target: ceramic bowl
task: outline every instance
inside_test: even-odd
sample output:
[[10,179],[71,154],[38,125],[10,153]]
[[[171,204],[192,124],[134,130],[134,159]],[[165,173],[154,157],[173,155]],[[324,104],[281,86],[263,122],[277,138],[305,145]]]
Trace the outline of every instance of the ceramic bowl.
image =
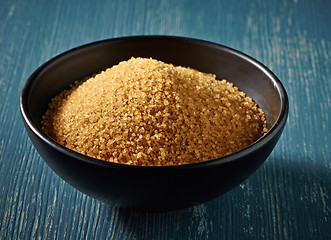
[[[25,126],[34,146],[45,161],[62,179],[80,191],[94,198],[111,203],[119,207],[132,208],[144,211],[164,211],[188,207],[199,204],[217,197],[227,192],[248,178],[270,155],[283,131],[288,115],[288,99],[285,89],[277,77],[262,64],[250,57],[236,50],[214,43],[196,39],[168,36],[132,36],[98,41],[69,50],[51,59],[41,66],[30,76],[22,90],[20,98],[20,109]],[[203,72],[214,73],[220,79],[226,79],[233,83],[255,101],[265,111],[269,131],[261,138],[248,147],[238,152],[221,158],[199,163],[175,166],[156,167],[144,166],[133,166],[108,162],[92,158],[73,151],[62,146],[49,137],[42,131],[40,122],[51,99],[75,81],[112,66],[123,60],[127,60],[132,57],[150,57],[167,63],[194,68]]]

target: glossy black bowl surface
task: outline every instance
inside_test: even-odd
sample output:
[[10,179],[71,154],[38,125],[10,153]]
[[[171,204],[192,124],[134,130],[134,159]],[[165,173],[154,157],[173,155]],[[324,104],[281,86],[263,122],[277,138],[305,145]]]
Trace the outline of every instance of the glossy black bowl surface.
[[[284,88],[276,76],[263,65],[249,56],[227,47],[213,43],[195,39],[167,36],[133,36],[100,41],[78,47],[56,56],[41,66],[30,76],[22,90],[20,98],[20,109],[26,129],[35,147],[47,164],[62,178],[74,187],[88,195],[100,200],[114,203],[118,206],[150,211],[161,211],[170,210],[192,206],[212,199],[228,191],[242,182],[256,170],[267,158],[276,144],[284,128],[288,113],[288,99]],[[112,163],[91,158],[75,152],[60,145],[42,132],[40,122],[51,99],[75,81],[112,66],[123,60],[127,60],[132,57],[150,57],[176,65],[191,67],[203,72],[214,73],[220,79],[226,79],[236,85],[256,102],[265,112],[267,121],[268,133],[246,149],[225,157],[200,163],[177,166],[158,167],[134,166]]]

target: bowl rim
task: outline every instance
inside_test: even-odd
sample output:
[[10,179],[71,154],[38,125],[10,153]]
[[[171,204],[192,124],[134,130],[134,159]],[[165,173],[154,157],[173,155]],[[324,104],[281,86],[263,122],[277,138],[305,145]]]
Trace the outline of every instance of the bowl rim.
[[[119,169],[146,170],[155,170],[162,171],[188,169],[193,169],[209,166],[224,164],[237,160],[248,154],[252,153],[260,149],[276,135],[283,127],[287,120],[289,108],[289,100],[285,89],[283,85],[276,75],[263,64],[254,58],[242,52],[227,46],[217,43],[205,40],[180,36],[160,35],[137,35],[133,36],[127,36],[114,38],[110,38],[92,42],[75,47],[61,53],[51,58],[37,68],[29,77],[22,88],[19,100],[19,104],[20,110],[23,120],[29,129],[44,142],[51,147],[70,157],[83,161],[87,163],[103,167]],[[143,166],[124,164],[105,161],[84,155],[63,146],[50,137],[36,124],[31,115],[28,104],[29,100],[30,92],[39,74],[49,65],[61,59],[62,57],[80,50],[98,45],[120,42],[138,41],[136,40],[160,40],[175,41],[190,42],[199,45],[210,46],[214,48],[219,48],[236,56],[255,66],[271,79],[279,94],[281,104],[280,113],[275,122],[263,136],[247,147],[234,153],[218,158],[200,162],[180,165],[158,166]]]

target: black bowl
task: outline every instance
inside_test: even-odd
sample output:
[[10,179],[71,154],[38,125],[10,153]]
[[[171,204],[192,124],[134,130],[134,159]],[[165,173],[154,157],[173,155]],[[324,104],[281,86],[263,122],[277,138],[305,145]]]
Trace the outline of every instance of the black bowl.
[[[44,160],[58,175],[75,188],[90,196],[102,201],[111,202],[118,206],[150,211],[164,211],[192,206],[212,199],[228,191],[242,182],[256,170],[267,158],[275,146],[283,130],[288,114],[288,98],[283,86],[274,74],[259,62],[244,54],[224,46],[200,40],[180,37],[162,36],[135,36],[99,41],[75,48],[59,55],[50,60],[41,66],[30,76],[22,90],[20,98],[20,109],[26,129],[34,145]],[[171,64],[195,68],[203,72],[214,73],[220,79],[226,79],[236,85],[256,102],[265,111],[269,131],[260,139],[242,151],[217,159],[199,163],[176,166],[155,167],[123,165],[99,160],[77,153],[62,146],[50,138],[42,131],[40,122],[50,100],[73,82],[112,66],[123,60],[127,60],[132,57],[151,57]]]

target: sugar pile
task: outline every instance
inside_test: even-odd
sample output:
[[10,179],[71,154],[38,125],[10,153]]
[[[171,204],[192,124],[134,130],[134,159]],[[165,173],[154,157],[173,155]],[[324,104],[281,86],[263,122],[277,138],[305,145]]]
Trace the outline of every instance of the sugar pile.
[[250,145],[266,132],[266,123],[263,111],[248,97],[230,82],[217,80],[215,75],[203,73],[193,69],[176,66],[152,59],[140,58],[131,58],[130,60],[121,62],[117,65],[76,84],[69,90],[64,91],[53,99],[42,121],[43,129],[48,135],[64,146],[80,153],[102,160],[126,164],[160,166],[193,163],[218,158],[238,151]]

